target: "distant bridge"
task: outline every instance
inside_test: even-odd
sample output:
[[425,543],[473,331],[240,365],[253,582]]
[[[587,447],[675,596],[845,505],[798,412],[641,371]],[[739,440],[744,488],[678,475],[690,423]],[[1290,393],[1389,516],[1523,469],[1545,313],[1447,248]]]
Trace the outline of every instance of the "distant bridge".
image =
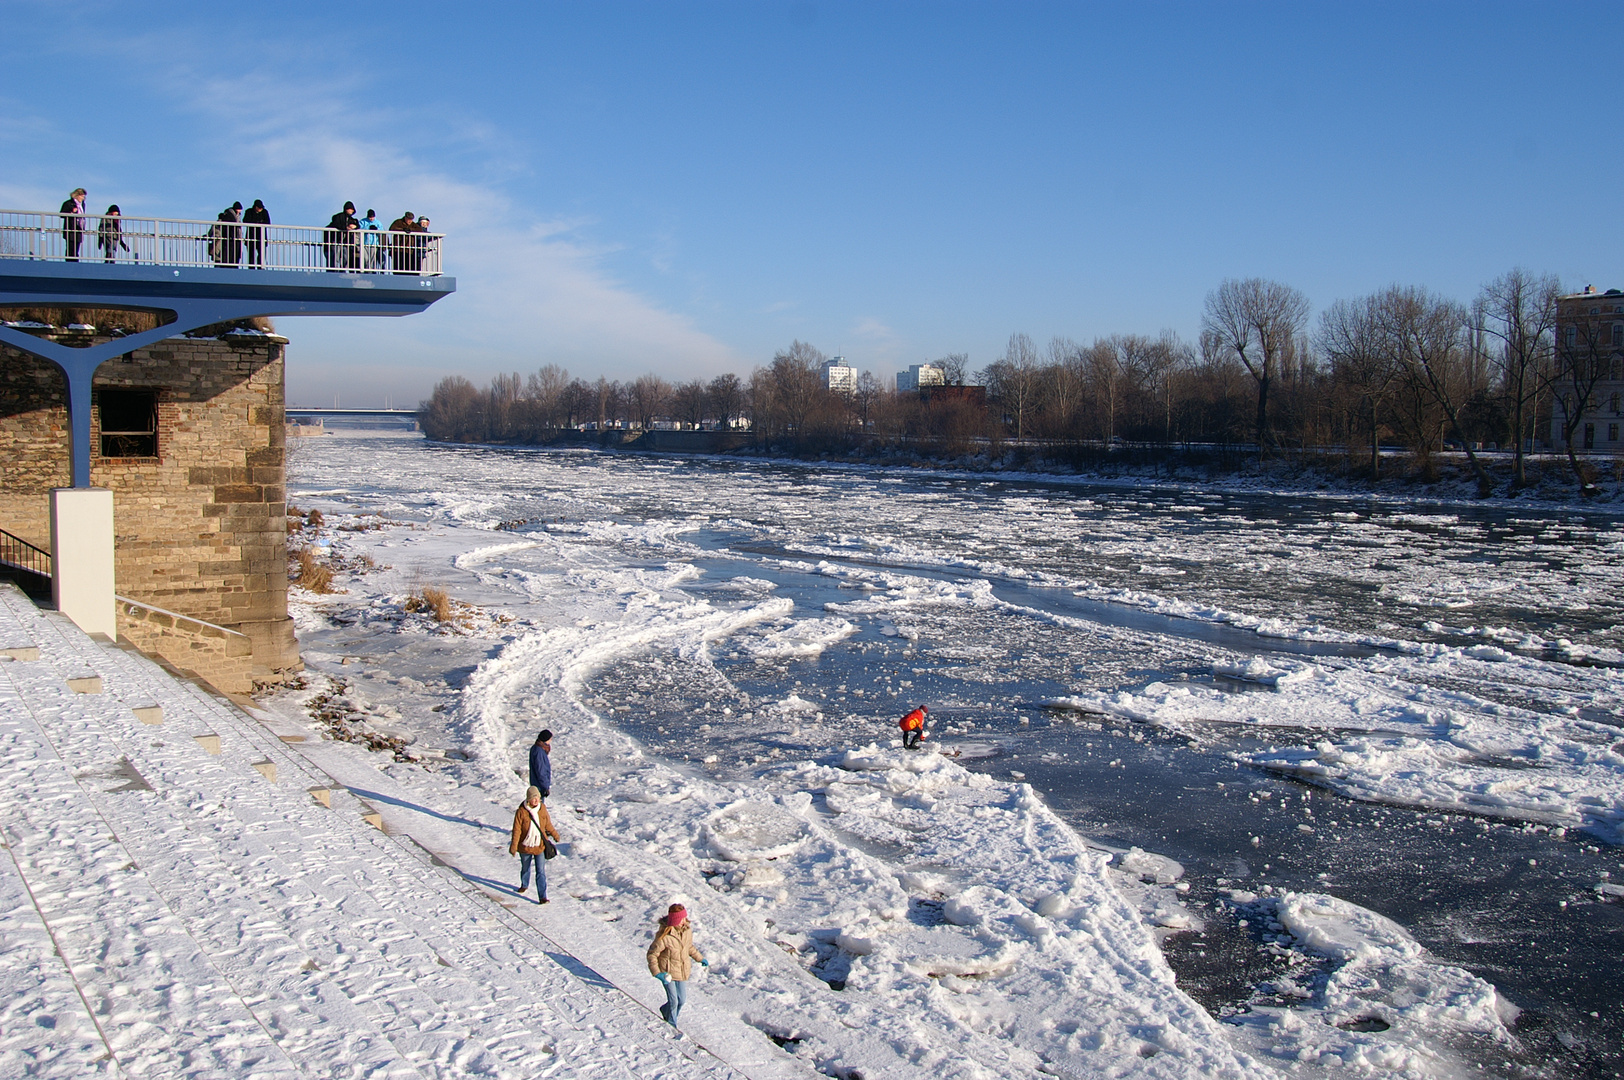
[[287,418],[333,419],[354,418],[389,418],[414,421],[418,420],[418,409],[382,409],[308,408],[288,407],[283,410]]

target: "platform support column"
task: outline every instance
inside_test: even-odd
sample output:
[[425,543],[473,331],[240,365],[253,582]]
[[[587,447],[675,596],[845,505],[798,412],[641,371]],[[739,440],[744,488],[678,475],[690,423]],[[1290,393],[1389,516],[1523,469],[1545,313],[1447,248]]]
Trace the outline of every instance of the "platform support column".
[[50,490],[50,524],[52,555],[52,594],[56,609],[69,617],[86,633],[100,633],[117,640],[114,576],[114,501],[111,489],[78,487]]
[[92,382],[97,364],[75,363],[61,366],[66,381],[67,405],[70,433],[71,482],[74,488],[90,488]]

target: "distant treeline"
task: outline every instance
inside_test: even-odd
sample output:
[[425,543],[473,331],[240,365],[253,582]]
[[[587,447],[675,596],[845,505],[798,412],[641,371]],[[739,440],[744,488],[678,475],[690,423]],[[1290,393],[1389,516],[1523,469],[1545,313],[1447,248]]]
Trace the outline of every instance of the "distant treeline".
[[[871,372],[862,372],[852,393],[830,392],[823,384],[824,353],[799,340],[748,375],[673,383],[652,374],[627,382],[573,378],[553,363],[528,376],[500,375],[482,391],[460,375],[443,378],[422,406],[422,429],[433,440],[545,444],[584,430],[747,427],[758,447],[786,453],[867,452],[898,446],[952,457],[995,449],[1010,440],[1068,447],[1250,445],[1263,455],[1286,450],[1341,451],[1347,472],[1378,478],[1381,446],[1403,445],[1423,473],[1434,471],[1433,455],[1450,443],[1462,448],[1482,489],[1493,483],[1475,447],[1513,448],[1511,486],[1525,485],[1524,444],[1549,427],[1553,399],[1566,394],[1565,416],[1582,416],[1606,371],[1609,341],[1556,341],[1558,281],[1518,270],[1491,282],[1469,305],[1406,286],[1332,304],[1310,329],[1308,299],[1290,286],[1260,279],[1226,281],[1207,297],[1197,343],[1172,334],[1102,336],[1085,345],[1061,336],[1040,347],[1025,333],[1012,334],[1002,355],[974,373],[964,353],[935,360],[949,387],[899,394]],[[1588,489],[1589,465],[1572,454],[1568,458],[1575,478]]]

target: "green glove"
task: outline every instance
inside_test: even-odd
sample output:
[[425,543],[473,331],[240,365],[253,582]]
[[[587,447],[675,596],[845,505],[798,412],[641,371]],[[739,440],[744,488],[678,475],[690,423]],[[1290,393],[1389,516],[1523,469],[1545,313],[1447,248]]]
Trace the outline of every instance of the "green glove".
[[708,959],[701,959],[700,961],[701,965],[708,968],[710,965]]
[[656,974],[656,978],[663,983],[669,982],[669,974],[663,971]]

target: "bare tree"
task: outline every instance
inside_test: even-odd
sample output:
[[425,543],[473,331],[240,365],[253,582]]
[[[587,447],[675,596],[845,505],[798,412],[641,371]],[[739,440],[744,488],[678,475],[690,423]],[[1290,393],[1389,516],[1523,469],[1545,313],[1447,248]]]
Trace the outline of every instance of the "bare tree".
[[850,406],[863,432],[868,432],[871,428],[876,407],[885,393],[885,388],[878,378],[870,371],[864,371],[857,377],[855,389],[849,400]]
[[789,349],[775,354],[772,366],[774,404],[785,430],[803,436],[809,432],[809,423],[826,391],[822,384],[821,369],[827,357],[812,345],[795,340]]
[[565,426],[573,428],[596,416],[596,391],[593,385],[579,378],[571,380],[561,393],[561,407],[564,417]]
[[499,374],[493,377],[487,391],[488,437],[500,441],[512,441],[518,434],[518,422],[519,405],[523,398],[523,381],[517,372],[509,374]]
[[1093,394],[1099,423],[1098,430],[1102,439],[1108,447],[1116,436],[1117,419],[1127,381],[1127,372],[1124,366],[1122,348],[1126,340],[1120,336],[1107,339],[1097,339],[1086,352],[1084,363],[1089,386]]
[[671,385],[657,375],[647,374],[637,378],[628,388],[627,403],[632,417],[640,428],[646,431],[652,428],[654,420],[666,410],[671,394]]
[[1086,392],[1085,350],[1070,339],[1056,336],[1047,347],[1047,362],[1043,371],[1045,386],[1042,394],[1046,407],[1045,412],[1046,426],[1050,434],[1075,437]]
[[1164,330],[1146,355],[1146,363],[1142,381],[1152,400],[1157,406],[1158,417],[1161,421],[1163,442],[1170,445],[1173,440],[1173,425],[1175,394],[1181,375],[1193,367],[1195,361],[1193,349],[1172,330]]
[[989,396],[999,400],[1015,421],[1016,438],[1024,438],[1028,419],[1037,402],[1040,375],[1037,351],[1030,337],[1024,333],[1018,332],[1011,335],[1004,355],[996,360],[980,373],[981,380],[988,388]]
[[599,429],[603,428],[611,421],[617,419],[620,406],[620,387],[618,382],[612,383],[601,375],[593,386],[595,398],[596,420]]
[[532,404],[533,415],[540,425],[550,428],[562,426],[564,393],[569,381],[568,372],[556,365],[548,363],[528,377],[525,394]]
[[703,382],[696,379],[679,384],[673,389],[670,401],[671,407],[677,419],[698,429],[704,420],[708,402],[707,388]]
[[1283,353],[1287,350],[1306,322],[1310,303],[1299,291],[1283,284],[1259,278],[1227,279],[1207,297],[1202,321],[1203,335],[1210,334],[1239,360],[1257,384],[1256,438],[1260,454],[1266,452],[1271,439],[1268,410],[1268,395]]
[[1460,420],[1461,407],[1475,392],[1468,371],[1465,334],[1470,316],[1461,304],[1432,294],[1422,287],[1393,287],[1378,295],[1376,307],[1382,332],[1409,379],[1445,413],[1464,449],[1483,495],[1492,491],[1492,484]]
[[1385,338],[1377,309],[1377,296],[1352,301],[1339,300],[1323,313],[1319,333],[1320,346],[1332,362],[1334,378],[1354,395],[1361,422],[1369,435],[1371,480],[1374,484],[1380,477],[1380,445],[1381,411],[1401,373],[1397,361]]
[[485,438],[483,396],[469,380],[459,375],[445,376],[436,384],[430,398],[420,403],[421,427],[430,439],[453,441],[471,441]]
[[1474,303],[1476,320],[1498,344],[1490,359],[1497,366],[1510,417],[1511,432],[1514,438],[1513,485],[1519,489],[1527,484],[1524,446],[1531,433],[1539,397],[1549,373],[1553,350],[1557,300],[1562,290],[1554,275],[1534,275],[1518,267],[1485,285]]
[[707,387],[710,414],[725,430],[740,414],[743,407],[744,387],[738,376],[730,372],[718,376],[711,380]]
[[950,353],[934,361],[934,365],[942,371],[945,385],[963,386],[967,377],[969,358],[967,353]]

